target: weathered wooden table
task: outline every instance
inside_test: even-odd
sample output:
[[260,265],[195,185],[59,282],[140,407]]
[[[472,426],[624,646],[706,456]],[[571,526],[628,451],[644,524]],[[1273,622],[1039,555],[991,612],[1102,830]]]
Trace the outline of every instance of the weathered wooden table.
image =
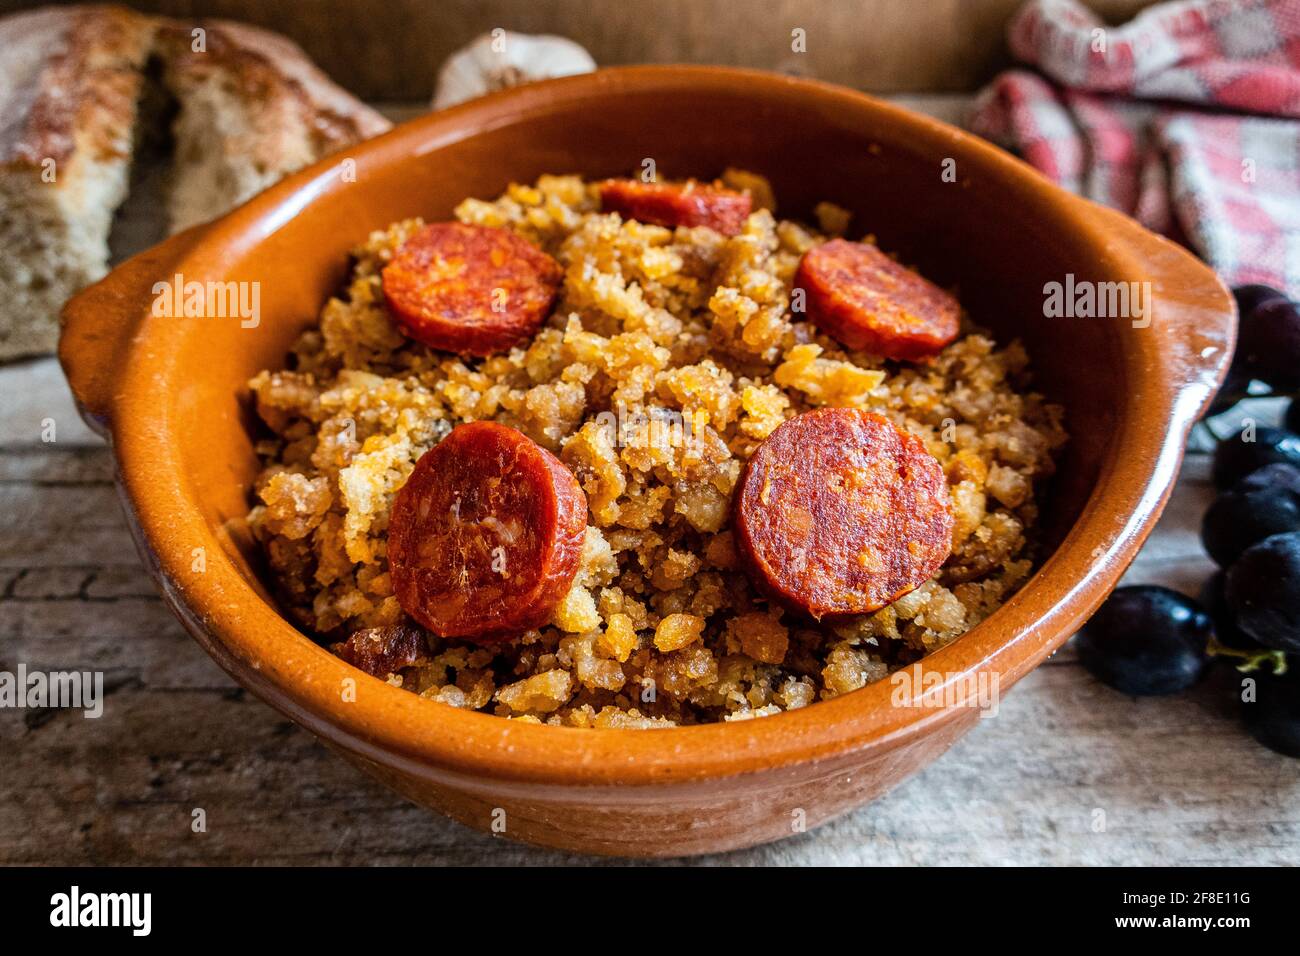
[[[0,368],[0,669],[99,670],[106,674],[103,718],[85,720],[78,711],[0,709],[0,863],[539,864],[577,859],[484,836],[410,805],[334,757],[316,740],[233,683],[186,635],[164,606],[138,561],[112,485],[111,453],[79,421],[53,359]],[[696,861],[717,864],[1285,864],[1300,861],[1300,763],[1262,749],[1245,734],[1234,711],[1232,673],[1224,671],[1183,697],[1134,700],[1102,687],[1081,668],[1069,646],[1008,693],[996,718],[984,720],[942,759],[877,802],[827,826],[774,845]],[[1169,508],[1126,580],[1166,584],[1194,594],[1213,568],[1196,540],[1200,517],[1212,496],[1204,451],[1191,454]],[[953,100],[926,100],[911,104],[951,116]],[[196,808],[205,810],[207,832],[194,833],[190,822]],[[1270,403],[1251,403],[1254,414],[1276,415]]]

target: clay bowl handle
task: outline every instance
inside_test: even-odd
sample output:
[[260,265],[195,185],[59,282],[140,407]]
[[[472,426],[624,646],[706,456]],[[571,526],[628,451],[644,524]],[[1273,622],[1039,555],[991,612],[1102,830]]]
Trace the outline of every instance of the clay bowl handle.
[[1080,199],[1088,219],[1102,237],[1119,275],[1144,276],[1151,284],[1153,307],[1149,327],[1135,330],[1136,334],[1151,335],[1156,348],[1150,351],[1141,386],[1155,405],[1162,405],[1180,440],[1209,404],[1227,372],[1236,343],[1237,319],[1235,299],[1213,269],[1184,247],[1150,232],[1132,219],[1113,210]]
[[108,437],[119,372],[128,359],[129,348],[141,323],[151,311],[154,283],[171,277],[174,265],[183,259],[203,234],[207,226],[197,226],[178,234],[120,264],[104,278],[71,298],[62,309],[62,329],[58,352],[59,360],[81,415],[92,429],[104,437]]
[[1092,551],[1079,574],[1090,575],[1108,564],[1126,562],[1124,542],[1144,541],[1177,479],[1190,431],[1209,404],[1230,366],[1236,338],[1236,308],[1234,299],[1214,270],[1185,248],[1148,231],[1129,217],[1077,197],[1080,227],[1091,232],[1091,244],[1102,250],[1101,273],[1116,280],[1150,282],[1147,317],[1120,332],[1130,342],[1125,351],[1123,412],[1116,424],[1118,431],[1113,440],[1118,450],[1109,480],[1111,490],[1103,507],[1115,517],[1114,531],[1104,537],[1081,542],[1077,554]]

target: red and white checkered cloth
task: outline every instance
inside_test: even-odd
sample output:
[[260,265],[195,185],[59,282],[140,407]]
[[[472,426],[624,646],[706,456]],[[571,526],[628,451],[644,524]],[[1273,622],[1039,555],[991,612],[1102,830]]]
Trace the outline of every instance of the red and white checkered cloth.
[[1076,0],[1032,0],[1012,19],[1008,40],[1015,56],[1048,76],[1016,69],[1004,73],[979,95],[970,123],[972,130],[1014,151],[1058,184],[1131,215],[1150,228],[1181,240],[1198,251],[1230,286],[1259,282],[1300,294],[1300,0],[1193,0],[1152,6],[1123,27],[1108,27]]

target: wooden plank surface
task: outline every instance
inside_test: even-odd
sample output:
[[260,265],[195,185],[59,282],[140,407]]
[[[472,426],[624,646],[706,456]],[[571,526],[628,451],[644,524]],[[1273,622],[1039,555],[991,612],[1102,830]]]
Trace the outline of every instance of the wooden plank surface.
[[[331,755],[312,737],[236,686],[184,633],[161,602],[138,561],[112,486],[112,456],[78,419],[55,362],[47,359],[0,368],[5,410],[0,419],[0,668],[103,670],[107,694],[104,717],[87,721],[77,712],[0,709],[0,736],[6,761],[0,791],[0,863],[534,864],[578,861],[480,834],[413,807]],[[1261,749],[1242,731],[1232,705],[1233,677],[1227,670],[1181,698],[1137,701],[1112,692],[1088,677],[1068,646],[1008,693],[997,716],[983,721],[947,755],[876,803],[810,833],[774,845],[696,861],[711,864],[1288,864],[1300,859],[1300,764]],[[1212,496],[1203,434],[1156,532],[1128,574],[1127,583],[1163,583],[1194,593],[1213,568],[1196,541],[1200,516]],[[954,118],[962,103],[927,97],[907,104]],[[1277,414],[1276,403],[1253,402],[1249,411],[1265,420]],[[206,813],[207,833],[191,832],[192,812]]]
[[[335,758],[309,736],[236,686],[192,643],[164,607],[137,560],[112,487],[111,455],[78,423],[54,362],[45,360],[0,371],[4,392],[15,399],[0,434],[0,668],[103,670],[108,691],[104,718],[88,721],[75,712],[0,710],[0,735],[8,755],[0,811],[0,863],[398,863],[542,863],[566,858],[488,838],[409,806]],[[985,720],[944,758],[876,804],[799,838],[705,862],[736,863],[1294,863],[1300,848],[1300,765],[1262,750],[1243,734],[1232,711],[1227,673],[1180,699],[1130,700],[1099,685],[1082,670],[1068,647],[1015,688],[995,718]],[[1204,454],[1192,457],[1161,525],[1128,578],[1195,589],[1211,569],[1196,543],[1195,525],[1211,494]],[[194,808],[207,812],[208,832],[189,832]],[[42,421],[55,421],[57,441],[41,442]],[[1105,813],[1106,831],[1093,832],[1097,811]]]

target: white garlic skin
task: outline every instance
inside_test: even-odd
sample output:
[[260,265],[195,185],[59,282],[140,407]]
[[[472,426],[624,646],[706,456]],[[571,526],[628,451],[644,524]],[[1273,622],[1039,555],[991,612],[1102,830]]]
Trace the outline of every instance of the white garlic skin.
[[481,36],[449,57],[440,69],[432,107],[442,109],[494,91],[536,80],[590,72],[596,69],[596,63],[587,51],[577,43],[560,36],[519,34],[498,28]]

